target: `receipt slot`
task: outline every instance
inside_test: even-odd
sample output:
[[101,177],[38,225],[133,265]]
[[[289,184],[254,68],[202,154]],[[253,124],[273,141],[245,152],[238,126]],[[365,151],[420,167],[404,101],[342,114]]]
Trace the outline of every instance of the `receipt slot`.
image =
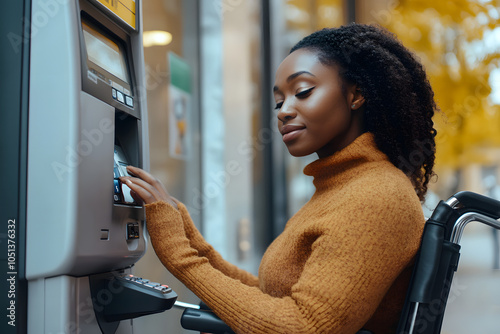
[[25,274],[28,288],[27,328],[29,333],[132,333],[132,322],[123,320],[163,311],[171,307],[176,298],[175,292],[163,285],[132,276],[132,266],[145,254],[144,209],[132,197],[128,188],[120,182],[119,177],[126,174],[126,166],[130,164],[148,169],[148,135],[142,39],[141,1],[127,0],[31,0],[31,35],[29,39],[29,94],[27,170],[26,257]]

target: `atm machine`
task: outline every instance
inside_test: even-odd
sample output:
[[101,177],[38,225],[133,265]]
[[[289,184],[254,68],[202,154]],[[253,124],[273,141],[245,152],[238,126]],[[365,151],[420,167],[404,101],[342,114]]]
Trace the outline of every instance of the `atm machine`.
[[[17,326],[6,326],[2,333],[133,333],[133,318],[166,310],[172,307],[177,297],[170,287],[134,275],[132,267],[143,255],[146,249],[144,208],[131,197],[129,188],[117,179],[126,173],[126,166],[130,164],[148,169],[148,129],[142,41],[141,0],[25,0],[20,39],[8,39],[12,47],[18,47],[23,81],[20,121],[23,125],[19,133],[22,153],[18,186],[21,202],[15,228],[17,245],[15,282],[11,285],[18,293],[15,297]],[[6,245],[9,235],[4,233],[0,245]],[[8,263],[7,252],[0,257]],[[4,305],[12,302],[7,298]]]

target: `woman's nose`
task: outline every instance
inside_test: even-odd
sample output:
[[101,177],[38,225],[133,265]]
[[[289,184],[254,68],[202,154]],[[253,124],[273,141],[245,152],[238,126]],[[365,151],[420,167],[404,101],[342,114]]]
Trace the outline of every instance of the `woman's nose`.
[[287,103],[283,103],[282,107],[279,110],[277,116],[280,121],[284,123],[285,123],[293,119],[297,116],[295,109],[288,104]]

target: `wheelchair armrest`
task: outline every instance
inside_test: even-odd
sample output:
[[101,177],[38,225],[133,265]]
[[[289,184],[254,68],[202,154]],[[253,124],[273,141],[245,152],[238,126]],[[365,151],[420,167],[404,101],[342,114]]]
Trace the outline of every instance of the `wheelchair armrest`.
[[211,311],[207,309],[194,309],[186,308],[183,313],[181,317],[181,325],[184,329],[200,331],[201,332],[207,332],[215,334],[234,334],[230,327],[223,322],[217,315]]
[[[181,324],[184,329],[193,330],[204,332],[209,332],[215,334],[234,334],[230,327],[228,326],[219,318],[211,311],[207,308],[197,309],[199,310],[186,308],[183,313],[181,319]],[[374,334],[370,331],[366,330],[362,329],[355,334]]]

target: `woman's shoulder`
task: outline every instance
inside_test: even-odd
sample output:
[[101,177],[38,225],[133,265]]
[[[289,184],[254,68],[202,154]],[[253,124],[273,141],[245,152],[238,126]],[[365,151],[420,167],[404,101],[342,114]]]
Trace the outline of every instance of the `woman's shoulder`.
[[[373,166],[370,173],[362,173],[354,180],[350,184],[339,201],[337,207],[339,211],[336,215],[344,218],[340,224],[351,231],[361,231],[370,235],[375,238],[384,238],[390,236],[396,236],[405,242],[413,243],[418,241],[425,221],[421,204],[411,182],[404,174],[386,167],[380,168]],[[339,227],[332,224],[332,231],[336,231]]]
[[387,190],[396,189],[413,189],[413,187],[410,179],[403,171],[387,160],[382,160],[368,163],[364,166],[363,170],[358,173],[357,174],[352,183],[363,183],[366,185],[372,185],[381,189]]
[[365,205],[398,208],[402,210],[412,210],[421,211],[421,205],[411,181],[403,172],[388,161],[380,161],[376,163],[369,164],[365,170],[359,173],[350,183],[349,190],[356,198],[355,202],[362,206]]

